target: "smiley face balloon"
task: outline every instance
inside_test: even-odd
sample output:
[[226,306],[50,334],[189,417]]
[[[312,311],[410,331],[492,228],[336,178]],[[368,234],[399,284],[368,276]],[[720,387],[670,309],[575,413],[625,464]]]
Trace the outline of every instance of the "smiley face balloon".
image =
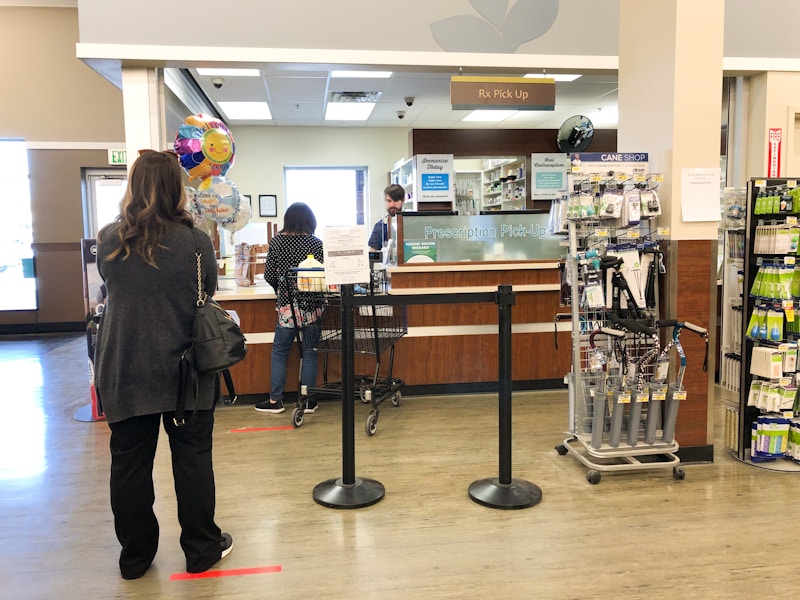
[[218,176],[224,176],[233,163],[235,152],[235,144],[232,136],[226,125],[214,117],[200,114],[188,117],[178,129],[173,149],[179,154],[181,164],[191,179],[197,179],[204,180],[209,177]]

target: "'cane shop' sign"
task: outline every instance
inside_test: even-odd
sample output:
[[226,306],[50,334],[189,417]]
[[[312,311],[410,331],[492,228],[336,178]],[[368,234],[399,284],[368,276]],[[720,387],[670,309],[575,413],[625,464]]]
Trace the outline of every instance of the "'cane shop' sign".
[[780,162],[782,129],[778,128],[769,128],[768,173],[768,177],[773,178],[780,177]]

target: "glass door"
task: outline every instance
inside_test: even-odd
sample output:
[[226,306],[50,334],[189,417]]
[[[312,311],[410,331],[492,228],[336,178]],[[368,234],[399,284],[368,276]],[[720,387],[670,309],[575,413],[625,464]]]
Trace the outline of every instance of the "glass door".
[[85,169],[84,174],[84,234],[86,238],[96,238],[97,232],[104,226],[114,220],[119,213],[119,206],[127,185],[127,169],[123,168]]

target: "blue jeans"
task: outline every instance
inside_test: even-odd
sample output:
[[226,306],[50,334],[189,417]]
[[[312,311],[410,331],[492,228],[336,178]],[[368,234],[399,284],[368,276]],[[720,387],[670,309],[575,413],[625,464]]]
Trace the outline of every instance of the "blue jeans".
[[[283,327],[276,324],[271,356],[271,387],[270,398],[275,401],[282,400],[285,387],[288,355],[296,339],[296,329]],[[318,343],[320,335],[319,321],[302,329],[302,361],[300,377],[300,384],[310,388],[316,386],[317,366],[317,353],[314,349]]]

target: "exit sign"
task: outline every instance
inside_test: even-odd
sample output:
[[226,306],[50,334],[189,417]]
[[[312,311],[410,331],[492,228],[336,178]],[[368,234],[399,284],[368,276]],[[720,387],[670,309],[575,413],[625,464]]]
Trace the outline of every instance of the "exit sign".
[[114,150],[108,149],[108,161],[110,165],[127,165],[127,150]]

